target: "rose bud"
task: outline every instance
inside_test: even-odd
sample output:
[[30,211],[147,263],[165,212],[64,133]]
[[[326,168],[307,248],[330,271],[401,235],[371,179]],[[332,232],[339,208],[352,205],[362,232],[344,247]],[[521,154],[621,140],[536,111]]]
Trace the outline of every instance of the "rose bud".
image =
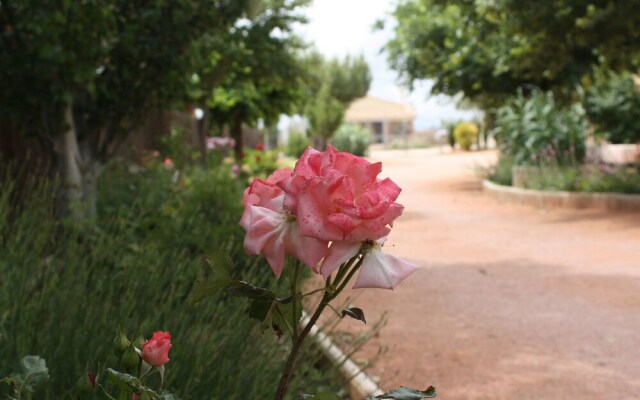
[[76,387],[79,393],[87,393],[92,391],[95,387],[96,383],[95,379],[95,375],[90,372],[88,372],[82,376],[77,380]]
[[131,343],[124,333],[119,329],[116,336],[113,341],[113,347],[114,353],[117,357],[121,357],[123,353],[127,350]]
[[170,340],[171,340],[171,336],[169,332],[164,332],[158,331],[153,334],[152,338],[143,344],[142,349],[142,358],[148,363],[154,367],[161,367],[169,361],[168,354],[172,346]]
[[126,373],[133,375],[137,373],[140,363],[140,357],[137,352],[133,344],[130,344],[126,351],[123,354],[120,360],[122,366]]

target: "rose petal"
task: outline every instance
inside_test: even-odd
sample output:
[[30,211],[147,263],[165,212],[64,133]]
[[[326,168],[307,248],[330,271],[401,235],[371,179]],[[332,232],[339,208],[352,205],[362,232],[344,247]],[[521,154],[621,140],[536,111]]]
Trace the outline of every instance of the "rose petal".
[[384,252],[378,248],[373,248],[366,254],[357,279],[353,288],[377,288],[392,289],[399,283],[409,275],[417,270],[418,266],[403,260],[393,255]]
[[361,245],[361,242],[339,241],[332,242],[327,255],[323,261],[320,271],[325,279],[329,276],[344,263],[356,255]]

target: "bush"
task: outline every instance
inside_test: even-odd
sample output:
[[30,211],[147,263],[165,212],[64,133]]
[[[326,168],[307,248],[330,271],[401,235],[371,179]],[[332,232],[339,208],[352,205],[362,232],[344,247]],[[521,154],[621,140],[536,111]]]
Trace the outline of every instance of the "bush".
[[454,134],[454,133],[456,126],[461,122],[455,121],[446,121],[445,123],[444,121],[444,126],[447,131],[448,135],[447,136],[447,141],[449,145],[450,145],[452,149],[455,148],[456,140]]
[[606,164],[587,165],[570,167],[543,167],[535,173],[529,175],[524,183],[527,188],[538,190],[586,192],[606,192],[632,194],[640,194],[640,171],[638,167],[620,166],[613,166]]
[[609,142],[617,144],[640,142],[640,88],[635,83],[630,73],[617,74],[609,73],[587,92],[583,102],[587,113],[597,132],[603,135]]
[[[220,252],[228,253],[235,262],[235,277],[273,287],[272,272],[263,258],[245,256],[242,244],[243,231],[238,222],[242,209],[243,182],[233,178],[228,166],[181,171],[182,177],[176,182],[175,171],[161,167],[132,174],[124,163],[115,162],[108,166],[100,182],[99,218],[93,230],[81,232],[53,217],[53,185],[43,181],[33,181],[18,194],[11,179],[0,176],[0,339],[0,377],[7,375],[23,355],[36,354],[45,357],[52,379],[36,399],[72,399],[76,380],[88,369],[96,371],[98,361],[112,357],[111,343],[117,323],[133,336],[142,334],[148,337],[155,330],[170,330],[173,337],[173,347],[165,387],[194,399],[259,399],[274,393],[284,358],[275,337],[257,334],[258,326],[240,314],[246,312],[247,304],[219,297],[188,307],[186,300],[195,282],[206,273],[205,260]],[[316,372],[305,363],[299,372],[305,379],[294,379],[292,392],[299,392],[314,379],[323,379],[317,386],[327,388],[327,382],[336,381],[330,389],[335,391],[341,381]]]
[[457,125],[454,131],[454,135],[455,141],[459,144],[462,149],[466,151],[470,150],[473,144],[477,142],[478,138],[478,127],[476,124],[468,122],[462,122]]
[[341,151],[347,151],[359,156],[365,156],[369,146],[372,141],[372,136],[370,131],[364,128],[354,124],[342,124],[330,140],[331,144]]
[[581,163],[585,155],[585,132],[587,125],[584,111],[581,105],[577,104],[564,109],[557,105],[551,92],[545,93],[534,91],[530,97],[525,97],[521,91],[512,101],[497,110],[496,125],[494,132],[501,154],[510,156],[516,165],[575,165]]
[[512,186],[512,169],[514,165],[513,159],[506,155],[501,155],[496,165],[486,171],[482,171],[482,175],[484,175],[489,180],[501,185]]
[[299,158],[306,149],[312,144],[311,139],[307,137],[305,133],[301,132],[297,132],[293,131],[290,134],[286,149],[286,154],[292,157]]

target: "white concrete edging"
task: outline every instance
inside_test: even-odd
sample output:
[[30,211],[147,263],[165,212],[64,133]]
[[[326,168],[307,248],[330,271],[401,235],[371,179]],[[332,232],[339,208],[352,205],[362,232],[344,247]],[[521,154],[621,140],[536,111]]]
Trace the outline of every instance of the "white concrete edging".
[[529,189],[525,189],[508,186],[500,185],[485,179],[482,183],[483,190],[499,200],[510,201],[518,203],[542,207],[550,207],[576,209],[603,209],[615,211],[640,211],[640,195],[628,194],[604,193],[585,193],[561,191],[541,191]]
[[[350,380],[349,383],[351,387],[352,399],[355,395],[359,396],[358,400],[370,395],[379,395],[384,393],[372,379],[356,364],[334,344],[330,337],[320,330],[316,324],[310,330],[309,335],[318,347],[319,346],[325,357],[333,364],[339,366],[341,372],[343,376]],[[311,318],[303,311],[303,316],[301,322],[303,326],[307,324]]]

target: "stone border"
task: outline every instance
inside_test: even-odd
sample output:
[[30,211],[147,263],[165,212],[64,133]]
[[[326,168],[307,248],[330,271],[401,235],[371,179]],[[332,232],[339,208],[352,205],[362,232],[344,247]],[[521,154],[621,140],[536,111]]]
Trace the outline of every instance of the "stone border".
[[[376,382],[370,377],[334,344],[330,337],[321,331],[316,324],[310,330],[309,335],[316,345],[320,348],[324,355],[332,364],[337,366],[344,377],[349,380],[350,390],[350,397],[354,400],[361,400],[367,396],[372,395],[379,395],[384,393],[378,386]],[[306,325],[310,319],[308,315],[303,310],[303,316],[301,322],[302,326]]]
[[485,179],[482,183],[483,190],[499,200],[510,201],[545,208],[591,209],[601,209],[615,211],[633,211],[640,212],[640,195],[604,193],[584,193],[561,191],[542,191],[518,188],[507,186],[497,184]]

